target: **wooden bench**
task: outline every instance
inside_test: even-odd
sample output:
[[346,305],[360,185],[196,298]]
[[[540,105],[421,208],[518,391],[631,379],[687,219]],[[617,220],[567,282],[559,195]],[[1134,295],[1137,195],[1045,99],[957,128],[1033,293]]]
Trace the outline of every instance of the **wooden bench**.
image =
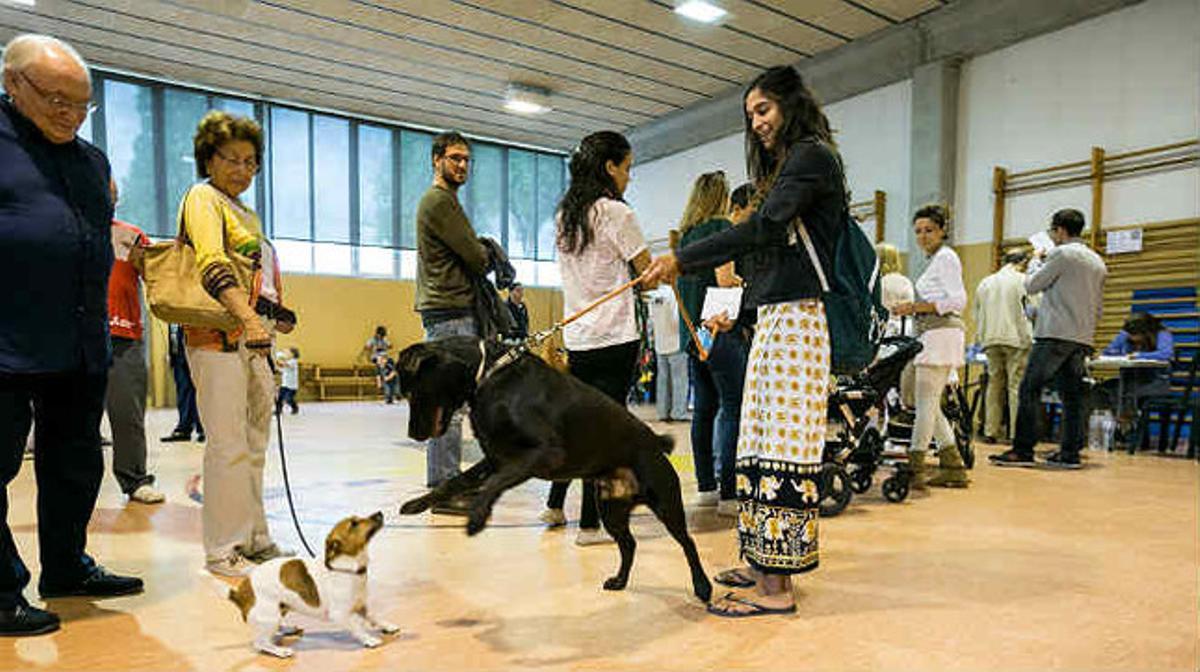
[[374,399],[380,397],[381,393],[376,384],[376,366],[366,364],[338,365],[309,364],[302,366],[302,385],[306,385],[315,392],[315,399],[322,401]]

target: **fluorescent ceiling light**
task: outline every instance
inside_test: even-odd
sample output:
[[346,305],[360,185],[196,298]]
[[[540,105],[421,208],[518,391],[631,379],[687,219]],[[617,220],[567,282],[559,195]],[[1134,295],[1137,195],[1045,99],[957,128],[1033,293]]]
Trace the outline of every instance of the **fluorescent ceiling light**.
[[35,6],[35,0],[0,0],[0,3],[12,4],[28,6]]
[[690,19],[705,23],[713,23],[724,17],[728,13],[724,9],[703,0],[689,0],[677,6],[674,11],[678,14]]
[[504,106],[506,110],[519,114],[529,115],[544,114],[550,112],[552,108],[550,104],[550,93],[547,89],[535,86],[517,83],[510,83],[507,89]]

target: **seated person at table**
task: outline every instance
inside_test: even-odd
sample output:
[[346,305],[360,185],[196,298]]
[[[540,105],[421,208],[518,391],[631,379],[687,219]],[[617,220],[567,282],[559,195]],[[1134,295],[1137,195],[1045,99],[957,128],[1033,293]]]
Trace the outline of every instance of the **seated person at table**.
[[[1104,356],[1125,356],[1131,359],[1160,361],[1170,363],[1174,354],[1173,336],[1157,317],[1145,313],[1134,313],[1124,324],[1122,329],[1102,352]],[[1170,371],[1169,367],[1135,368],[1123,370],[1121,374],[1124,378],[1125,409],[1132,411],[1132,400],[1170,394]],[[1118,380],[1114,378],[1103,383],[1095,389],[1094,407],[1105,407],[1114,408],[1117,404]]]

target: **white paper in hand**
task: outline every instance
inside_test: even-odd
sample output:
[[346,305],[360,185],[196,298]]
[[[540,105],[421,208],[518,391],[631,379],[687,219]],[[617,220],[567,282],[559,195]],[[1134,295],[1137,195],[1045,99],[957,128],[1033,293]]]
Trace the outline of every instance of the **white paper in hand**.
[[704,321],[724,313],[729,319],[736,319],[740,311],[743,289],[739,287],[722,288],[718,287],[711,287],[707,290],[705,300],[701,312],[700,321]]

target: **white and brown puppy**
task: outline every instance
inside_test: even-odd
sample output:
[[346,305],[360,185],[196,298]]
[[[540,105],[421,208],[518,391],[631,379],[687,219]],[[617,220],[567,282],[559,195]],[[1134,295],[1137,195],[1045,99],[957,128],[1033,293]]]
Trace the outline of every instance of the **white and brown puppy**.
[[349,517],[339,522],[326,537],[324,561],[280,558],[262,563],[229,591],[228,598],[238,606],[244,619],[255,628],[254,647],[259,651],[280,657],[291,657],[294,651],[277,643],[278,637],[301,633],[298,629],[283,627],[283,619],[291,611],[321,618],[344,627],[365,647],[378,647],[383,641],[370,630],[379,630],[386,634],[398,633],[399,627],[372,618],[367,611],[367,594],[368,542],[383,525],[383,514],[377,512],[367,518]]

